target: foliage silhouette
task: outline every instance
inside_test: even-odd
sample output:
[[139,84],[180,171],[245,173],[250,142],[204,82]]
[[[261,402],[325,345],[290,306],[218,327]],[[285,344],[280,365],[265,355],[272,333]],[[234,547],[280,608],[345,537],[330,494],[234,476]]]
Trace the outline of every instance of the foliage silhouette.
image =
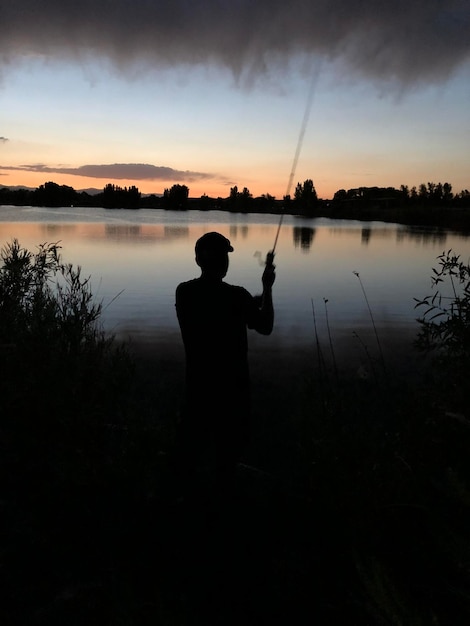
[[422,299],[415,299],[416,303],[415,307],[425,311],[418,319],[421,328],[417,338],[416,344],[419,349],[434,356],[433,361],[434,388],[442,394],[441,399],[449,409],[457,410],[463,413],[468,413],[468,403],[465,391],[470,364],[470,265],[460,261],[460,255],[455,255],[451,249],[437,257],[439,268],[433,268],[433,275],[431,281],[434,292]]
[[297,184],[294,199],[287,196],[280,201],[268,193],[254,198],[246,186],[240,193],[237,186],[232,187],[227,198],[211,198],[205,194],[198,198],[190,198],[188,186],[178,184],[166,189],[161,196],[154,194],[142,194],[136,186],[122,188],[109,182],[102,192],[94,194],[49,182],[34,190],[22,188],[10,188],[0,185],[0,205],[33,206],[70,206],[138,209],[139,208],[163,209],[224,210],[233,212],[302,215],[306,217],[324,217],[346,219],[373,220],[456,229],[470,231],[470,192],[466,189],[454,194],[451,183],[421,183],[418,188],[402,185],[398,188],[364,187],[338,190],[330,200],[319,199],[311,179]]
[[[229,211],[236,212],[248,213],[254,207],[255,203],[252,195],[247,187],[244,187],[242,191],[239,191],[238,186],[235,186],[230,189],[230,194],[225,203]],[[264,204],[264,198],[260,201]]]
[[183,210],[188,208],[188,204],[189,188],[185,185],[176,184],[169,188],[165,189],[163,196],[163,204],[165,208],[170,209],[178,209]]
[[75,190],[71,187],[64,185],[60,186],[53,182],[46,182],[45,184],[38,187],[33,194],[35,204],[39,206],[56,207],[65,206],[69,206],[73,204],[76,196]]
[[311,216],[315,215],[316,210],[318,206],[318,198],[312,179],[306,179],[303,184],[299,183],[297,185],[294,194],[294,204],[297,208],[297,212],[302,215]]
[[8,474],[13,481],[22,477],[27,483],[36,472],[48,471],[52,484],[58,482],[88,482],[103,465],[103,439],[108,423],[121,424],[126,414],[126,396],[132,376],[132,362],[125,349],[114,344],[112,337],[107,337],[99,325],[103,305],[94,301],[89,278],[83,277],[80,268],[62,261],[59,244],[41,244],[35,253],[22,248],[16,239],[2,248],[0,275],[0,342],[1,358],[0,395],[3,434],[10,442],[13,455],[10,460],[13,465]]
[[141,194],[136,186],[124,187],[125,188],[112,184],[107,184],[104,189],[103,194],[99,194],[102,199],[102,204],[104,208],[119,208],[136,209],[140,208],[141,200]]

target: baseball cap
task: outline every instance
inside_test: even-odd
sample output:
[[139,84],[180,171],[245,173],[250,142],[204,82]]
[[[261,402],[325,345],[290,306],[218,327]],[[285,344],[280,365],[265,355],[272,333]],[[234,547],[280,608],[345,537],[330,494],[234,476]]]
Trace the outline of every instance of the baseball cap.
[[210,232],[205,234],[197,240],[195,247],[196,255],[203,250],[217,252],[233,252],[233,248],[231,245],[230,240],[225,237],[217,232]]

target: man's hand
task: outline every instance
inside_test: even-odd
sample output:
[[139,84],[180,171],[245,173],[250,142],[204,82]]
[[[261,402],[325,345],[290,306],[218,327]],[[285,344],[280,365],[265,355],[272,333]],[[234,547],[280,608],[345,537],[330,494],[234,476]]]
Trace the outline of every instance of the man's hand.
[[275,280],[275,265],[273,264],[274,256],[274,252],[269,252],[267,255],[265,268],[262,277],[262,283],[264,289],[271,289],[273,284]]

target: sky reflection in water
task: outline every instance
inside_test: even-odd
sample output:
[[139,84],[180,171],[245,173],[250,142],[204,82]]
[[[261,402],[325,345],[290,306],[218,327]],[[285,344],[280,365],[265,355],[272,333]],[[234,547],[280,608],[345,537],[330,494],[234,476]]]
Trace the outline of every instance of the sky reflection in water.
[[[235,249],[231,256],[227,282],[244,285],[252,294],[260,293],[263,259],[274,243],[278,222],[275,216],[237,215],[215,212],[111,211],[100,209],[51,209],[0,207],[0,240],[3,245],[15,237],[23,246],[33,249],[41,242],[60,242],[64,260],[82,266],[85,275],[91,275],[94,294],[103,301],[105,328],[121,337],[131,336],[135,340],[150,341],[179,340],[174,307],[174,291],[179,282],[198,276],[199,272],[194,262],[194,242],[205,232],[215,229],[230,238]],[[336,346],[346,342],[364,342],[374,348],[370,316],[359,281],[353,272],[359,272],[382,340],[396,345],[396,331],[403,341],[410,341],[418,329],[413,299],[430,293],[430,276],[438,255],[451,248],[467,262],[470,254],[470,240],[466,236],[376,222],[366,223],[322,219],[306,220],[285,216],[276,251],[277,278],[274,289],[276,315],[275,330],[268,342],[263,337],[262,346],[278,350],[290,348],[312,350],[315,344],[314,315],[321,342],[328,342],[327,321]],[[250,337],[251,348],[256,350],[260,341],[253,332]]]

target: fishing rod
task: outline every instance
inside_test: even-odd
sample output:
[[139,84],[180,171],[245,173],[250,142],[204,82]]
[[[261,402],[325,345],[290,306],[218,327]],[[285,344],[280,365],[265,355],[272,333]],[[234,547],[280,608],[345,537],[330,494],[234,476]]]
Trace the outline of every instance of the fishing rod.
[[[319,66],[316,66],[313,72],[308,94],[306,105],[299,134],[293,161],[284,198],[288,197],[290,193],[303,143],[306,130],[308,123],[312,105],[314,94],[316,84],[320,70]],[[277,244],[285,213],[285,203],[284,203],[276,233],[272,250],[267,253],[266,262],[266,266],[272,266],[275,254]]]

